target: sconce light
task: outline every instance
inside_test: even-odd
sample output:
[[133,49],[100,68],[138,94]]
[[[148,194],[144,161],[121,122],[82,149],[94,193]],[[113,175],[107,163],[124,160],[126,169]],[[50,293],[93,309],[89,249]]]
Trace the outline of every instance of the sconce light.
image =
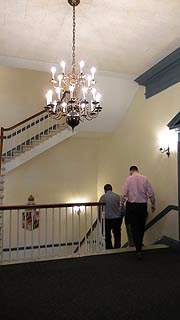
[[163,148],[161,148],[159,149],[161,153],[166,153],[166,154],[169,158],[170,154],[170,149],[168,145],[167,149]]
[[73,211],[76,215],[77,214],[85,213],[85,206],[75,206],[73,207]]
[[168,157],[169,158],[171,154],[172,155],[177,152],[177,139],[178,137],[177,132],[173,131],[175,130],[169,130],[168,128],[164,128],[166,129],[161,130],[158,135],[158,143],[159,151],[162,153],[166,154]]

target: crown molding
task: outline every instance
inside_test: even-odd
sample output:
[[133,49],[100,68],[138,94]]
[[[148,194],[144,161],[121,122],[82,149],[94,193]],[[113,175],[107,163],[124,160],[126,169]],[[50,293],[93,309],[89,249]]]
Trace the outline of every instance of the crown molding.
[[146,91],[145,92],[146,99],[151,97],[156,94],[164,90],[180,81],[180,47],[174,51],[155,65],[145,72],[142,75],[135,79],[136,82],[140,85],[145,86]]

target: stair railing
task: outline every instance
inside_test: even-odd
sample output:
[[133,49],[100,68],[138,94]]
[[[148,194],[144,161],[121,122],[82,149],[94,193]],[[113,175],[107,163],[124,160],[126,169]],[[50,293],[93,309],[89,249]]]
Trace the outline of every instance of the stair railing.
[[[83,237],[78,244],[78,245],[74,251],[74,253],[77,253],[85,243],[87,240],[87,242],[89,246],[89,247],[93,247],[97,245],[101,245],[101,242],[103,246],[103,232],[102,234],[102,238],[98,239],[100,240],[99,244],[96,243],[96,239],[94,239],[94,234],[95,234],[94,232],[96,229],[98,225],[98,219],[96,219],[92,225],[90,227],[86,233]],[[99,223],[99,226],[101,226],[101,223]]]
[[20,154],[33,146],[37,143],[39,143],[43,138],[47,138],[50,133],[58,129],[59,131],[65,129],[67,125],[65,123],[62,118],[62,121],[56,120],[52,118],[48,115],[46,111],[42,111],[10,127],[6,128],[1,127],[0,150],[0,164],[6,159],[12,159],[16,156]]
[[[179,207],[176,205],[169,205],[165,208],[151,220],[145,225],[145,232],[151,228],[153,226],[165,216],[171,211],[179,211]],[[123,248],[126,248],[128,246],[128,242],[126,242],[123,246]]]
[[156,223],[169,213],[169,212],[173,210],[178,211],[179,209],[180,208],[176,205],[169,205],[165,208],[151,220],[147,223],[145,227],[145,231],[146,231],[150,228]]
[[[77,256],[82,256],[94,253],[102,252],[105,248],[101,243],[103,238],[102,234],[102,230],[99,223],[99,229],[96,225],[96,232],[93,238],[85,237],[83,246],[80,246],[81,240],[88,232],[92,227],[95,221],[97,221],[98,215],[99,202],[88,202],[86,203],[71,203],[49,204],[27,205],[22,205],[0,206],[0,212],[2,216],[2,235],[1,264],[5,264],[10,262],[33,261],[41,259],[63,258]],[[84,206],[83,212],[79,213],[74,209],[78,207]],[[78,245],[78,250],[75,254],[75,249]],[[93,245],[94,241],[97,245]],[[88,243],[91,241],[92,245]]]
[[[11,159],[25,151],[33,146],[37,143],[43,138],[47,138],[49,134],[58,129],[60,131],[66,128],[67,126],[63,117],[61,120],[52,119],[45,109],[39,112],[10,127],[5,128],[1,126],[0,141],[0,174],[1,172],[1,166],[2,162],[6,160]],[[62,95],[62,99],[63,99],[66,92]]]

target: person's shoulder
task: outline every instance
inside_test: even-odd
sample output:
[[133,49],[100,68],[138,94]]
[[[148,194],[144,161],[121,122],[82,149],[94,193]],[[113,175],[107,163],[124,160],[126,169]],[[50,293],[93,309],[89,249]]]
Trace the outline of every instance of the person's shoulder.
[[136,177],[137,176],[143,179],[147,179],[147,176],[144,175],[139,173],[136,173]]
[[145,182],[143,183],[149,183],[149,178],[145,175],[140,175],[140,177],[142,180],[143,181]]
[[130,175],[126,177],[125,182],[127,182],[131,180],[132,180],[133,176],[134,175]]
[[118,197],[119,199],[120,197],[120,195],[116,193],[112,192],[114,196]]
[[101,195],[101,196],[99,200],[99,202],[103,202],[105,198],[105,194]]
[[143,179],[148,180],[148,177],[145,175],[140,174],[140,175]]

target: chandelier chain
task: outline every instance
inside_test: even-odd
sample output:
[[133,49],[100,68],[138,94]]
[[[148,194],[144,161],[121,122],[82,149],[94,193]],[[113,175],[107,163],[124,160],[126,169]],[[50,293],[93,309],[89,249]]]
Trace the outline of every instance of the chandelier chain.
[[61,61],[62,72],[56,76],[56,67],[53,66],[51,69],[51,81],[52,89],[49,90],[46,96],[47,102],[45,108],[51,118],[59,120],[64,118],[67,124],[71,127],[73,131],[76,126],[78,126],[81,121],[95,119],[101,111],[100,101],[101,95],[96,92],[95,83],[96,85],[95,76],[96,68],[94,67],[91,68],[91,74],[85,74],[83,69],[84,67],[84,61],[80,61],[79,65],[79,69],[76,70],[75,52],[76,42],[75,44],[76,36],[76,25],[75,8],[80,2],[80,0],[68,0],[68,3],[73,7],[72,16],[72,68],[71,72],[66,72],[66,65],[65,61]]
[[72,66],[74,71],[75,69],[75,35],[76,31],[75,29],[76,25],[75,20],[75,5],[73,5],[73,34],[72,49]]

